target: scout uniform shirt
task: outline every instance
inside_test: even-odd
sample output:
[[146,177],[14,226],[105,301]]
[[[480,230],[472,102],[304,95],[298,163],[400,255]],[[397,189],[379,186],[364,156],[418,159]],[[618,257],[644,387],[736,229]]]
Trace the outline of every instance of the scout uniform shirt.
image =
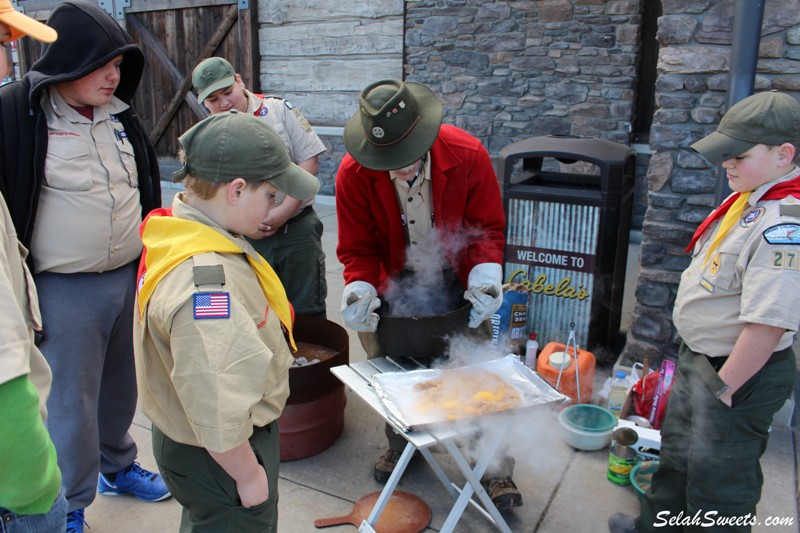
[[46,404],[51,384],[51,371],[44,358],[34,342],[34,330],[41,330],[41,318],[36,289],[31,275],[24,261],[27,256],[27,251],[19,242],[8,210],[4,201],[0,196],[0,233],[3,237],[0,247],[0,261],[6,273],[0,286],[0,328],[2,332],[3,355],[0,359],[0,383],[4,383],[26,374],[39,393],[40,411],[42,418],[46,418]]
[[[244,92],[247,99],[247,113],[263,119],[276,130],[282,140],[292,162],[297,164],[323,153],[326,149],[324,145],[300,111],[285,99],[273,96],[255,95],[245,90]],[[314,197],[299,205],[292,217],[296,216],[306,207],[314,204]],[[276,195],[276,205],[280,205],[285,197],[285,193],[278,191]]]
[[132,146],[126,139],[126,132],[116,115],[130,107],[115,97],[107,105],[93,108],[93,119],[88,119],[67,103],[54,87],[43,93],[41,104],[48,123],[48,144],[43,185],[40,194],[36,221],[30,248],[36,260],[36,272],[47,271],[60,273],[103,272],[122,267],[137,259],[142,251],[138,230],[141,220],[141,206],[138,187],[138,174]]
[[[228,238],[242,250],[242,254],[204,253],[182,262],[161,279],[147,303],[141,320],[134,320],[134,341],[140,404],[145,415],[171,440],[217,452],[227,451],[247,440],[255,427],[264,427],[279,417],[289,394],[288,373],[293,359],[285,339],[278,316],[269,306],[255,273],[244,254],[257,255],[245,239],[233,236],[199,211],[184,203],[180,192],[173,202],[173,217],[201,223]],[[210,266],[218,271],[221,264],[224,280],[199,276],[197,267]],[[204,297],[223,294],[222,303]]]
[[428,154],[413,184],[396,178],[392,179],[397,196],[407,240],[406,267],[416,272],[427,272],[433,267],[430,263],[432,257],[441,257],[442,261],[446,262],[441,246],[433,229],[433,208],[430,175],[430,154]]
[[777,346],[776,351],[792,346],[794,333],[800,323],[800,311],[795,298],[800,291],[800,198],[789,196],[781,200],[759,201],[772,185],[797,177],[799,169],[795,167],[792,172],[778,179],[760,186],[751,193],[748,206],[739,222],[728,233],[703,267],[706,254],[720,221],[711,226],[695,245],[691,264],[682,274],[672,318],[682,339],[693,351],[713,357],[728,356],[745,325],[749,323],[758,323],[786,329]]

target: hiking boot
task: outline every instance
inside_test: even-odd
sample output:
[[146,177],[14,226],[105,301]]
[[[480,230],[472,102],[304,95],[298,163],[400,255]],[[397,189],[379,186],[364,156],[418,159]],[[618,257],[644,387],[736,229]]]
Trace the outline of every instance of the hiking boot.
[[112,496],[126,494],[130,494],[141,500],[148,501],[160,501],[168,498],[172,495],[159,474],[144,469],[135,462],[126,468],[114,474],[99,474],[97,489],[100,494]]
[[84,509],[77,509],[67,513],[66,520],[66,533],[84,533],[84,525],[86,524],[84,518]]
[[380,483],[386,483],[394,470],[403,452],[389,449],[376,460],[373,471],[374,479]]
[[502,511],[507,511],[523,505],[521,495],[511,477],[499,477],[480,482],[497,508]]
[[608,519],[608,525],[610,533],[639,533],[636,527],[635,518],[620,512],[616,512]]

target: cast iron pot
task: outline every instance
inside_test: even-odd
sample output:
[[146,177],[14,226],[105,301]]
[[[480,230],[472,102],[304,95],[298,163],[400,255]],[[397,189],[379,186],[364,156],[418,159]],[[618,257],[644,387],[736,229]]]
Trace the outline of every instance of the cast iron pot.
[[468,327],[470,303],[462,299],[459,307],[440,315],[428,316],[392,316],[391,311],[384,303],[378,309],[379,320],[377,328],[378,339],[385,354],[391,356],[426,357],[430,358],[443,356],[447,345],[446,338],[454,336],[465,331]]

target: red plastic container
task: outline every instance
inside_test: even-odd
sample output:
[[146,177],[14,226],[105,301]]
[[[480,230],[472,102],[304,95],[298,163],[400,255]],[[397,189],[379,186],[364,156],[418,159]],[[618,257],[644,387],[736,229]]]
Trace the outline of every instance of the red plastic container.
[[[596,361],[594,354],[581,349],[577,349],[577,364],[573,346],[565,355],[566,345],[550,341],[539,354],[536,370],[543,378],[560,392],[571,398],[573,403],[591,403]],[[578,375],[576,380],[576,363],[578,371]],[[561,373],[561,378],[559,383],[559,373]],[[577,395],[580,389],[580,397]]]

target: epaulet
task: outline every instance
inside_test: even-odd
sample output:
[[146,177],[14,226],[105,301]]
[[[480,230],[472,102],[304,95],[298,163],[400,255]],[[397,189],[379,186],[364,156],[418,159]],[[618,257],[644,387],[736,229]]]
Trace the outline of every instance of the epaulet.
[[208,285],[212,285],[221,286],[225,284],[225,274],[223,266],[220,264],[217,254],[213,252],[199,254],[192,256],[193,266],[193,279],[194,285],[198,287]]
[[793,217],[800,218],[800,200],[794,196],[791,195],[784,198],[780,201],[779,208],[779,212],[781,216],[788,216]]

